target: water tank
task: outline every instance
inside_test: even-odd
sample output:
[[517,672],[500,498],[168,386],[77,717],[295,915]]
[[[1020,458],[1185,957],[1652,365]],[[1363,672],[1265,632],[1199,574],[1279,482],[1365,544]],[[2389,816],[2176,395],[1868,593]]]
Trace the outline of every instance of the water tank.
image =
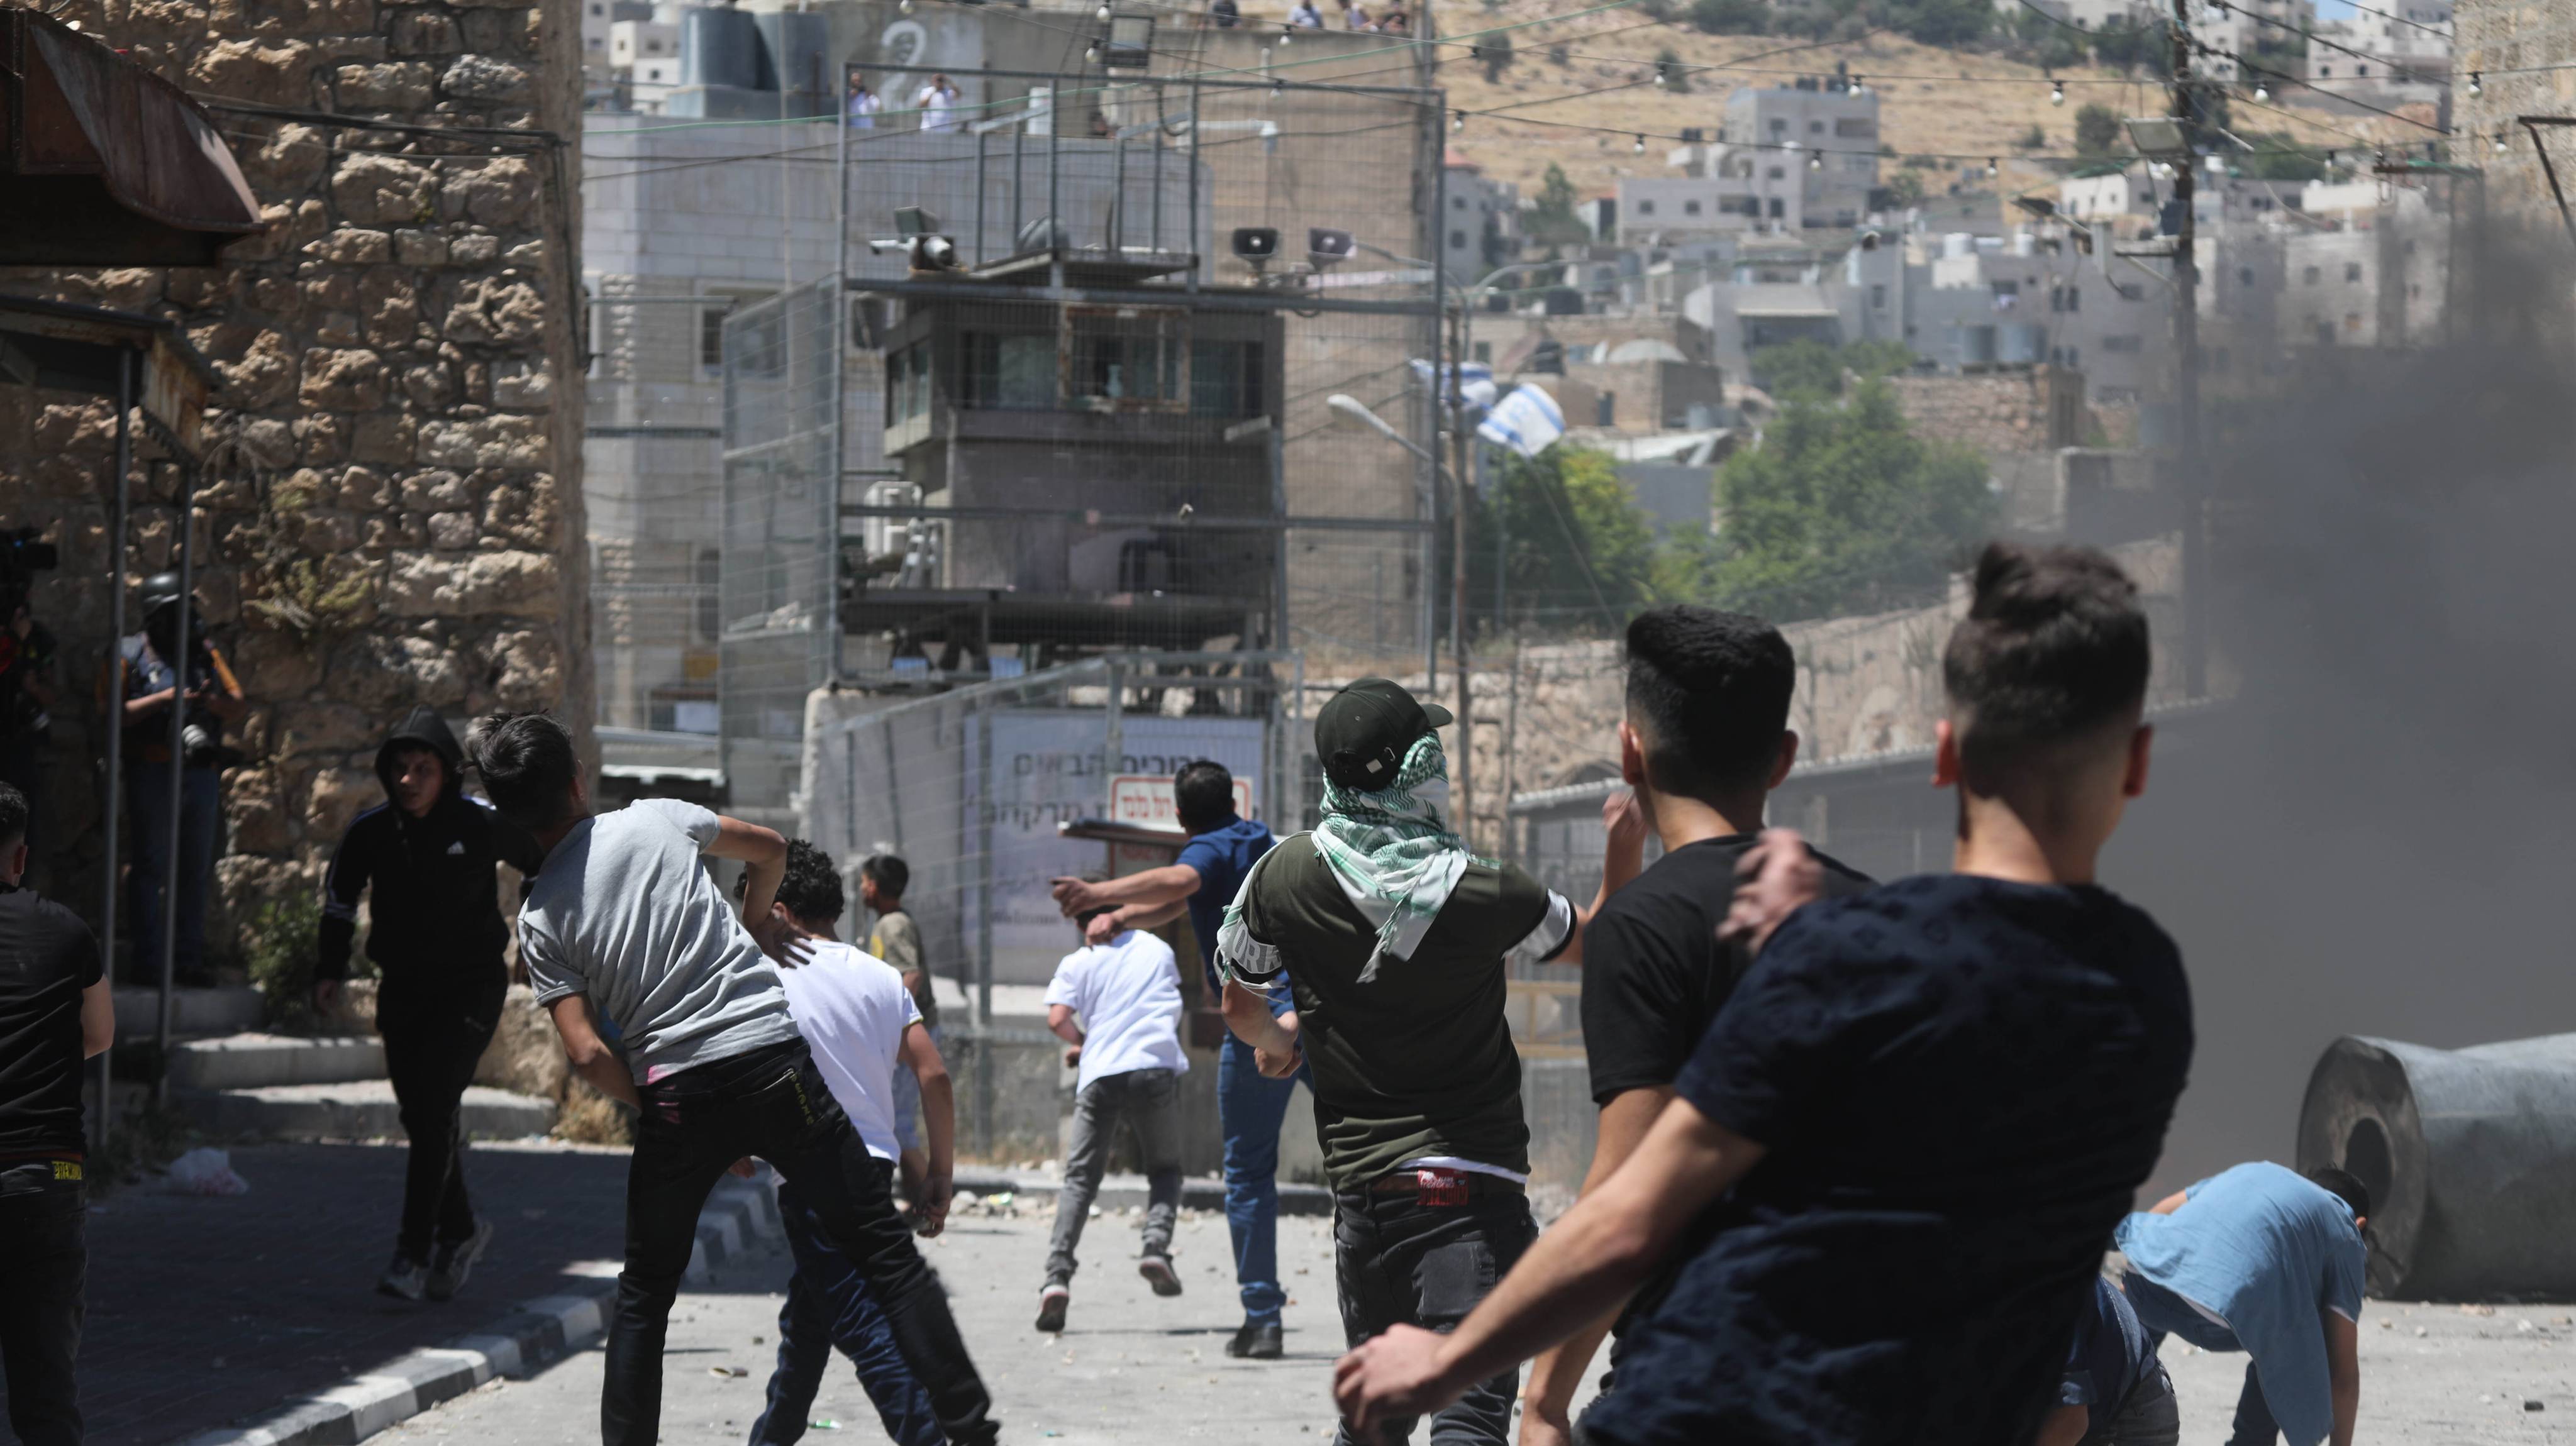
[[681,86],[727,86],[745,89],[772,89],[763,83],[764,59],[760,34],[752,14],[728,8],[697,8],[683,12],[681,23]]
[[1946,233],[1942,238],[1942,256],[1946,258],[1956,258],[1970,255],[1973,248],[1973,237],[1968,233]]
[[2025,228],[2015,228],[2012,240],[2012,254],[2017,257],[2030,257],[2036,255],[2036,237]]
[[[760,13],[754,16],[777,89],[793,95],[828,97],[833,93],[832,67],[828,60],[829,38],[827,17],[819,13],[777,11]],[[808,114],[828,113],[832,107],[824,106],[797,109]]]

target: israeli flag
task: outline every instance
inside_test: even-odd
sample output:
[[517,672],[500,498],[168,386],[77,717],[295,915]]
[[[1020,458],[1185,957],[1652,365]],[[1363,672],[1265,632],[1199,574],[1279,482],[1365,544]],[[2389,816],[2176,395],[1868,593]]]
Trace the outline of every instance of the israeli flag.
[[1498,401],[1478,428],[1478,436],[1527,458],[1533,458],[1563,435],[1566,429],[1561,411],[1551,395],[1533,383],[1523,383]]
[[1490,365],[1482,363],[1448,364],[1436,368],[1429,362],[1418,358],[1411,361],[1411,366],[1418,380],[1434,390],[1434,394],[1445,401],[1449,394],[1448,378],[1453,372],[1457,379],[1459,397],[1468,409],[1480,411],[1492,407],[1498,391]]

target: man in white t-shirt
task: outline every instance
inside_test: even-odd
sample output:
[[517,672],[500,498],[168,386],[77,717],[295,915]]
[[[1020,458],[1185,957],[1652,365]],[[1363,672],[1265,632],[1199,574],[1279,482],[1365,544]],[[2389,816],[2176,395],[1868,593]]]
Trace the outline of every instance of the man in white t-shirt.
[[[1136,1135],[1149,1186],[1139,1271],[1159,1296],[1178,1296],[1183,1288],[1170,1260],[1170,1244],[1181,1191],[1177,1078],[1189,1068],[1177,1037],[1182,1004],[1176,958],[1170,947],[1152,934],[1129,929],[1068,954],[1059,964],[1046,993],[1049,1028],[1070,1044],[1065,1061],[1078,1067],[1073,1133],[1055,1219],[1036,1329],[1061,1332],[1069,1302],[1069,1283],[1077,1267],[1075,1252],[1101,1179],[1116,1126],[1124,1118]],[[1091,910],[1076,919],[1077,931],[1099,911]]]
[[[999,1425],[943,1295],[895,1207],[887,1184],[801,1038],[776,966],[764,955],[703,864],[706,855],[746,862],[745,915],[766,920],[785,868],[786,841],[772,831],[678,800],[652,799],[594,817],[572,736],[549,715],[500,713],[482,719],[472,748],[491,803],[547,852],[519,915],[521,958],[539,1003],[548,1008],[577,1074],[638,1113],[626,1193],[627,1240],[603,1369],[601,1430],[604,1446],[649,1446],[660,1437],[662,1363],[669,1313],[691,1254],[700,1210],[716,1179],[745,1156],[758,1156],[795,1181],[824,1232],[867,1281],[905,1363],[927,1392],[948,1441],[964,1446],[993,1442]],[[624,1057],[602,1039],[601,1015],[614,1021]]]
[[947,132],[957,129],[958,123],[953,113],[961,95],[947,75],[940,73],[918,92],[915,104],[921,115],[920,129],[926,132]]
[[[917,1078],[927,1124],[927,1183],[913,1201],[917,1231],[936,1236],[944,1225],[953,1174],[953,1094],[949,1075],[899,970],[838,939],[834,928],[846,909],[844,885],[830,857],[803,840],[791,841],[770,917],[752,929],[766,952],[779,961],[789,1008],[834,1099],[849,1116],[879,1176],[891,1185],[899,1150],[893,1083],[899,1074]],[[832,1347],[849,1357],[891,1440],[902,1446],[939,1446],[945,1440],[926,1392],[905,1364],[886,1317],[849,1257],[830,1244],[791,1176],[777,1189],[780,1215],[796,1265],[779,1320],[779,1349],[764,1411],[749,1436],[752,1446],[790,1446],[802,1437]]]

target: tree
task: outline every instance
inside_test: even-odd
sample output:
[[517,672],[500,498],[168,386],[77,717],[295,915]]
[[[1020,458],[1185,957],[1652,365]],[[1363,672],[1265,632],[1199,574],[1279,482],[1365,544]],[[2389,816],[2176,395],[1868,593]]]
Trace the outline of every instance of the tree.
[[1989,0],[1878,0],[1869,8],[1882,12],[1880,21],[1922,44],[1947,48],[1967,47],[1984,38],[1998,13]]
[[1996,509],[1984,460],[1963,447],[1914,438],[1886,382],[1865,381],[1846,407],[1811,398],[1795,401],[1768,427],[1762,447],[1730,457],[1716,480],[1723,526],[1712,563],[1694,570],[1686,557],[1668,558],[1658,580],[1683,583],[1695,577],[1708,601],[1782,621],[1888,610],[1935,599],[1992,525]]
[[1505,622],[1567,623],[1589,633],[1615,627],[1650,598],[1649,578],[1656,549],[1652,523],[1618,476],[1614,459],[1599,451],[1557,445],[1530,459],[1504,454],[1498,484],[1476,503],[1470,522],[1469,594],[1471,616],[1489,615],[1494,595],[1494,555],[1497,521],[1502,526]]
[[2110,107],[2097,103],[2088,103],[2079,108],[2075,118],[2075,139],[2078,156],[2089,158],[2109,156],[2115,152],[2122,138],[2121,118]]
[[1591,239],[1590,232],[1576,212],[1576,191],[1559,164],[1551,162],[1543,176],[1538,196],[1529,216],[1528,231],[1531,239],[1542,244],[1579,244]]
[[1758,34],[1768,28],[1771,7],[1762,0],[1693,0],[1688,13],[1688,21],[1695,28],[1708,34]]
[[1674,94],[1686,93],[1689,89],[1689,74],[1674,49],[1667,47],[1659,50],[1655,62],[1655,72],[1663,89]]
[[2253,178],[2276,181],[2306,181],[2327,179],[2328,171],[2321,154],[2300,149],[2294,136],[2285,132],[2255,132],[2245,137],[2255,152],[2242,158],[2242,174]]
[[1470,58],[1483,68],[1488,83],[1499,84],[1503,73],[1511,64],[1514,58],[1514,46],[1509,33],[1497,31],[1478,38],[1471,46]]
[[1920,172],[1899,168],[1889,179],[1884,191],[1884,204],[1877,209],[1902,210],[1920,205],[1924,199],[1925,189]]
[[2169,73],[2171,61],[2170,36],[2161,20],[2142,24],[2131,16],[2123,15],[2112,20],[2094,33],[2094,55],[2102,65],[2128,71],[2143,69],[2160,77]]
[[1914,360],[1911,349],[1895,341],[1863,341],[1837,347],[1810,339],[1758,348],[1749,357],[1749,369],[1753,382],[1776,399],[1829,399],[1842,395],[1847,372],[1865,381],[1908,371]]

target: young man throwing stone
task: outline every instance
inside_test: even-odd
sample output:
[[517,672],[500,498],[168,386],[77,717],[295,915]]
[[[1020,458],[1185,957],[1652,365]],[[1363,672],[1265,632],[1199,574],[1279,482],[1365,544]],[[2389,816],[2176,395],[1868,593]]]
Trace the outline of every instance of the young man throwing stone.
[[[659,1438],[662,1358],[669,1312],[691,1252],[698,1216],[714,1181],[741,1157],[758,1156],[794,1183],[825,1239],[847,1257],[888,1319],[899,1353],[928,1393],[943,1433],[960,1446],[994,1441],[988,1396],[890,1189],[800,1037],[780,976],[744,925],[769,917],[788,851],[778,834],[677,800],[646,800],[594,817],[570,735],[547,715],[497,713],[482,721],[475,749],[492,802],[548,851],[520,915],[522,957],[539,1001],[549,1008],[575,1070],[599,1090],[640,1110],[628,1181],[626,1257],[607,1345],[601,1412],[604,1446],[649,1446]],[[701,859],[708,855],[749,865],[740,918],[735,917]],[[599,1015],[614,1019],[629,1057],[621,1062],[599,1035]]]
[[[1336,1276],[1346,1338],[1355,1345],[1395,1325],[1443,1330],[1464,1319],[1537,1235],[1526,1196],[1529,1136],[1520,1094],[1520,1062],[1504,1017],[1510,963],[1580,959],[1583,912],[1518,869],[1473,859],[1446,819],[1445,757],[1435,729],[1452,719],[1386,679],[1362,679],[1335,695],[1318,713],[1315,737],[1326,780],[1322,823],[1272,848],[1248,877],[1222,928],[1218,953],[1227,1022],[1275,1078],[1310,1062],[1325,1169],[1335,1193]],[[1508,1440],[1517,1373],[1506,1364],[1433,1406],[1435,1441],[1499,1445]],[[1612,828],[1604,895],[1635,875],[1643,834],[1633,824]],[[1418,1412],[1390,1413],[1373,1439],[1342,1429],[1341,1441],[1409,1439]],[[1297,1009],[1275,1018],[1261,992],[1286,970]]]

